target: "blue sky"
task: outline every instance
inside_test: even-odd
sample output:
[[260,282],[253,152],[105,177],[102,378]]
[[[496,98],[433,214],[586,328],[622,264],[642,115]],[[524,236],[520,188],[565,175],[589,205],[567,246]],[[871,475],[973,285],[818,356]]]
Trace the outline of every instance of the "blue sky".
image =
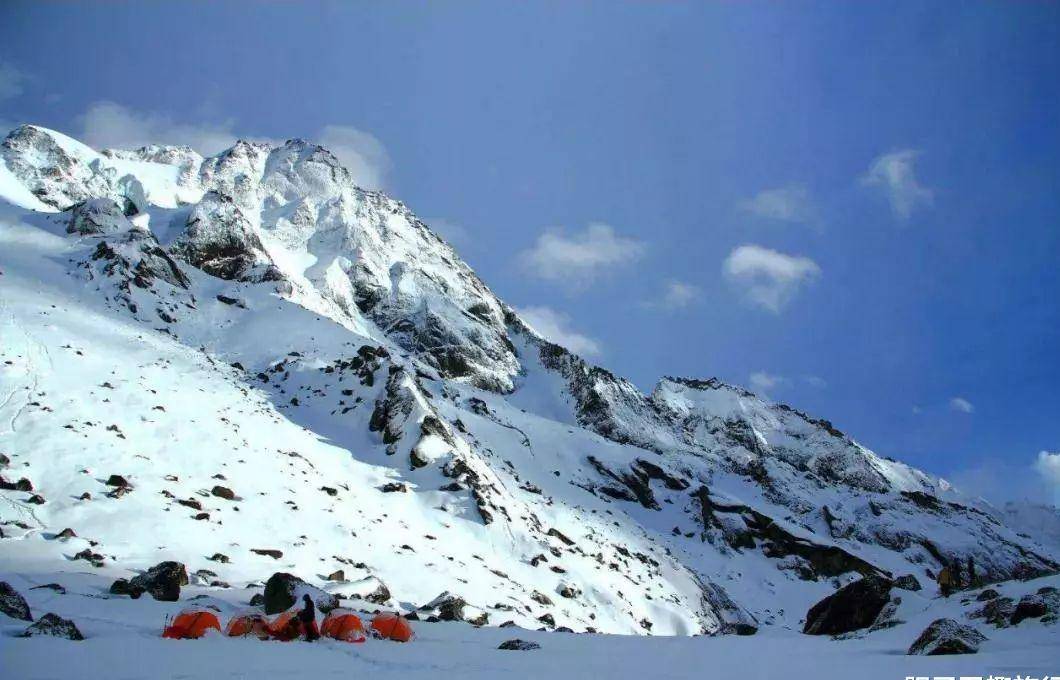
[[0,123],[36,122],[100,145],[179,141],[214,152],[238,136],[269,138],[309,137],[335,148],[366,184],[385,188],[443,231],[495,290],[534,321],[648,390],[660,375],[720,376],[824,417],[878,451],[1000,496],[1023,495],[1055,501],[1060,476],[1060,445],[1060,6],[1053,3],[832,3],[664,4],[564,3],[194,4],[5,4],[0,9]]

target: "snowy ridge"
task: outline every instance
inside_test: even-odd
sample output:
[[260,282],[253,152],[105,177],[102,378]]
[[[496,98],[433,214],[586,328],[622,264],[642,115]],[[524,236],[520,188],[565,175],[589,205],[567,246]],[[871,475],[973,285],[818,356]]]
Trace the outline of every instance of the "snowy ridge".
[[[535,335],[444,242],[397,200],[358,188],[330,151],[296,139],[276,147],[246,141],[205,160],[189,148],[159,146],[99,153],[50,130],[23,125],[0,144],[0,437],[5,480],[29,479],[42,504],[19,490],[0,491],[0,559],[6,568],[88,568],[81,551],[98,554],[95,568],[119,574],[169,558],[214,571],[222,582],[241,586],[285,569],[353,598],[368,584],[386,583],[393,607],[410,610],[446,590],[461,595],[486,623],[627,633],[728,633],[738,624],[797,626],[806,608],[838,584],[867,573],[912,574],[926,584],[942,560],[972,558],[990,581],[1038,575],[1057,570],[1057,550],[1006,527],[1004,515],[979,502],[953,500],[934,477],[876,455],[826,422],[715,380],[663,379],[651,394]],[[117,493],[105,483],[113,473],[126,477],[132,490]],[[342,568],[347,581],[323,583],[324,575]],[[216,485],[233,490],[236,501],[214,494]],[[80,538],[54,540],[68,526]],[[280,550],[278,559],[253,550]]]

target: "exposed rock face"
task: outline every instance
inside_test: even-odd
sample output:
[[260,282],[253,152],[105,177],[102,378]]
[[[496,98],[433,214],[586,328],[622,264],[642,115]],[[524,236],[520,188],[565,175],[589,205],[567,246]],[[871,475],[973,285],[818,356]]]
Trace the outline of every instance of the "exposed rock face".
[[382,605],[390,601],[392,596],[390,591],[384,583],[378,578],[373,576],[350,583],[343,591],[347,596],[362,599],[369,602]]
[[542,648],[539,643],[518,639],[511,639],[501,643],[497,649],[501,650],[528,651]]
[[52,636],[74,641],[82,641],[84,637],[73,621],[61,617],[53,613],[46,613],[41,618],[26,629],[19,637]]
[[282,277],[274,266],[251,223],[230,195],[212,191],[207,193],[191,212],[188,217],[183,236],[174,244],[173,250],[190,264],[216,277],[228,280],[263,281],[277,280]]
[[272,575],[265,584],[264,597],[263,601],[265,613],[270,615],[285,611],[301,601],[302,595],[309,594],[316,606],[321,612],[326,613],[339,606],[339,598],[311,585],[294,575],[283,572],[277,572]]
[[68,233],[76,233],[82,235],[102,235],[119,233],[134,228],[127,215],[124,208],[118,205],[114,200],[107,198],[91,198],[77,204],[69,209],[70,217],[67,229]]
[[894,587],[911,591],[920,591],[922,588],[917,578],[911,574],[907,574],[898,577],[894,579]]
[[21,620],[32,621],[32,618],[28,604],[21,594],[16,591],[11,585],[6,582],[0,582],[0,612],[10,617]]
[[986,641],[986,637],[973,628],[963,625],[952,619],[941,618],[931,623],[912,644],[907,653],[911,655],[938,655],[973,654],[977,652],[980,644]]
[[448,592],[444,592],[419,609],[422,611],[435,611],[438,619],[444,621],[465,621],[465,616],[464,610],[468,603],[461,597]]
[[869,627],[874,623],[889,599],[892,582],[879,576],[868,576],[845,586],[822,600],[812,607],[807,614],[803,632],[812,635],[836,635]]
[[183,564],[175,561],[165,561],[151,568],[145,573],[130,579],[129,584],[130,589],[138,589],[142,592],[150,593],[154,599],[164,601],[179,601],[181,586],[187,585],[189,581],[187,570]]

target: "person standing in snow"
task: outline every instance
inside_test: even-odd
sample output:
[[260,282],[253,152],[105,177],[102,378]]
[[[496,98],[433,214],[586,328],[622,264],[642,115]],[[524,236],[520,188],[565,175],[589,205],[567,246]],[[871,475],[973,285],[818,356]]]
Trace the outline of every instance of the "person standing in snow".
[[938,575],[937,580],[941,594],[945,597],[948,598],[954,589],[954,577],[949,565],[943,565]]
[[315,606],[312,599],[309,594],[303,594],[304,607],[298,613],[298,617],[302,624],[306,641],[310,642],[319,639],[319,635],[316,623]]

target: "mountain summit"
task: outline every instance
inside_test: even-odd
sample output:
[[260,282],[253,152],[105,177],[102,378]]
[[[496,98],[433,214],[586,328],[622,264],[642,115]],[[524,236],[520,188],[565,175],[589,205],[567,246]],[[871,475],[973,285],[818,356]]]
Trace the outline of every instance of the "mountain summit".
[[219,586],[263,580],[274,571],[289,571],[332,591],[410,610],[448,592],[475,622],[622,633],[715,634],[772,624],[797,628],[809,605],[858,576],[881,575],[927,585],[944,563],[973,563],[987,581],[1036,576],[1059,569],[1057,550],[1008,527],[1006,513],[956,494],[942,480],[869,451],[829,422],[714,379],[663,378],[650,394],[540,336],[490,289],[444,240],[396,199],[359,188],[332,152],[299,139],[277,146],[243,141],[210,158],[183,146],[97,151],[54,131],[26,124],[0,142],[0,472],[3,476],[0,552],[8,563],[46,565],[75,560],[117,573],[171,559],[211,570]]

